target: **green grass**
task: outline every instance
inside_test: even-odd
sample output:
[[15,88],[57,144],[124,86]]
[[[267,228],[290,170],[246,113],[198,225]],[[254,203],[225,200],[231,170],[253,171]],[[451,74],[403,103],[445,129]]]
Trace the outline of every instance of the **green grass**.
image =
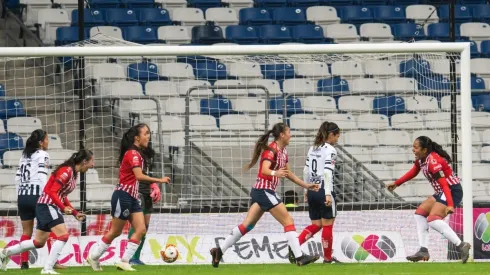
[[[389,275],[430,274],[445,275],[468,274],[486,274],[490,268],[490,263],[468,263],[464,265],[460,263],[389,263],[379,264],[355,264],[331,265],[315,264],[303,267],[298,267],[288,264],[246,264],[242,265],[222,264],[218,269],[214,268],[209,265],[173,265],[151,266],[140,266],[136,267],[139,272],[132,274],[157,275],[167,274],[176,275],[199,275],[208,274],[217,275],[221,274],[228,275],[238,275],[242,274],[267,275],[272,274],[291,275],[300,274],[311,275],[315,274],[348,275],[354,275],[358,274],[367,275],[373,275],[384,274]],[[70,267],[69,269],[58,271],[63,274],[83,274],[94,273],[89,267]],[[16,269],[0,273],[1,274],[40,274],[40,269],[31,269],[27,271],[21,271]],[[104,266],[104,271],[95,273],[100,275],[107,274],[122,274],[112,266]]]

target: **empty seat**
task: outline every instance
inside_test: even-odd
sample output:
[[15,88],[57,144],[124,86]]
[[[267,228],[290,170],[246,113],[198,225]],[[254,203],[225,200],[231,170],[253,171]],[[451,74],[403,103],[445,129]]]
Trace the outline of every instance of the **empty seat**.
[[[213,91],[207,88],[205,88],[211,86],[210,82],[203,80],[185,80],[181,82],[180,82],[178,87],[179,89],[179,93],[181,96],[185,96],[189,92],[191,92],[191,96],[196,97],[204,97],[208,98],[214,96]],[[202,87],[198,89],[193,89],[192,93],[190,88],[194,88],[197,87]]]
[[381,147],[376,147],[371,150],[372,161],[378,163],[407,163],[413,160],[413,154],[410,154],[410,152],[404,148],[395,146],[385,146]]
[[460,27],[460,32],[461,36],[465,37],[469,37],[470,40],[481,41],[490,39],[490,25],[487,23],[470,22],[466,23],[462,23]]
[[399,71],[398,70],[399,68],[394,61],[386,60],[372,60],[364,62],[364,66],[365,74],[376,78],[386,78],[395,76],[399,75]]
[[[85,9],[84,12],[84,23],[85,27],[97,26],[101,26],[105,25],[103,14],[100,10],[96,9]],[[72,11],[71,20],[71,25],[76,26],[78,25],[79,19],[79,14],[77,9],[76,9]]]
[[361,162],[370,162],[372,161],[371,154],[371,150],[367,148],[363,147],[345,147],[344,149],[358,161]]
[[364,76],[364,72],[363,67],[361,62],[353,61],[337,61],[331,64],[331,71],[333,76],[338,76],[344,79],[348,79],[361,78]]
[[411,146],[412,142],[411,137],[408,132],[400,130],[401,131],[392,130],[394,131],[382,131],[378,133],[378,137],[379,143],[380,145],[391,146]]
[[471,123],[472,127],[477,128],[489,128],[490,126],[490,113],[481,111],[482,112],[472,112],[472,119]]
[[269,8],[286,7],[287,5],[287,0],[254,0],[255,4],[255,6],[263,8]]
[[472,9],[472,14],[473,20],[474,22],[478,22],[489,23],[490,21],[490,6],[487,4],[482,4],[480,5],[474,5]]
[[211,80],[226,79],[227,77],[227,71],[226,66],[222,63],[220,63],[212,61],[213,62],[200,62],[196,64],[195,65],[193,69],[194,69],[194,74],[197,79],[208,80],[213,81]]
[[351,91],[355,93],[370,95],[377,94],[375,95],[382,93],[385,89],[382,81],[376,78],[360,78],[349,81],[349,86]]
[[181,81],[189,79],[194,79],[194,71],[192,65],[185,63],[162,63],[164,64],[159,64],[159,71],[161,75],[166,77],[173,81]]
[[217,8],[222,6],[220,5],[222,5],[220,0],[188,0],[188,7],[198,8],[204,11],[205,12],[210,8]]
[[393,35],[395,40],[407,41],[412,39],[416,40],[425,39],[425,32],[422,25],[417,24],[413,23],[400,23],[392,26]]
[[483,163],[481,164],[475,164],[475,162],[472,166],[472,174],[474,179],[481,180],[488,180],[489,177],[490,179],[490,164]]
[[292,37],[289,28],[285,26],[275,25],[264,25],[260,27],[259,32],[259,37],[263,44],[278,44],[288,42],[292,42]]
[[[61,46],[77,42],[79,41],[78,28],[79,27],[58,27],[56,30],[56,37],[55,46]],[[87,39],[88,35],[85,34],[84,38]]]
[[145,44],[154,43],[158,42],[157,32],[155,31],[157,30],[152,27],[148,26],[133,26],[129,27],[124,28],[124,38],[125,40],[141,44]]
[[406,109],[407,111],[416,112],[435,112],[439,111],[438,101],[435,97],[429,96],[417,95],[413,95],[415,96],[411,96],[405,97],[405,103]]
[[29,134],[33,132],[34,130],[38,129],[42,129],[42,125],[41,120],[35,117],[12,117],[7,120],[7,128],[9,132],[13,132],[19,134]]
[[294,66],[291,64],[261,64],[260,66],[262,73],[266,79],[271,79],[282,80],[292,78],[296,77],[295,76]]
[[390,167],[384,164],[365,164],[365,167],[371,172],[380,180],[389,180],[393,179],[393,175],[392,171]]
[[380,23],[365,23],[367,24],[362,24],[360,28],[360,36],[364,38],[367,38],[369,41],[376,42],[386,41],[393,40],[394,36],[392,35],[391,28],[388,24]]
[[429,113],[425,115],[425,124],[427,128],[431,129],[435,129],[450,128],[451,124],[450,113],[442,112],[440,113]]
[[[429,39],[436,40],[443,42],[448,42],[450,41],[449,32],[449,23],[434,23],[427,26],[427,36]],[[456,26],[455,31],[455,35],[456,39],[459,39],[460,34],[460,30]]]
[[396,129],[412,130],[424,128],[424,121],[422,116],[417,114],[401,113],[403,114],[394,114],[391,118],[391,126]]
[[158,3],[164,8],[170,11],[177,8],[183,8],[187,7],[187,1],[185,0],[157,0],[154,2]]
[[61,27],[70,26],[71,21],[67,12],[67,11],[60,9],[41,9],[38,13],[38,21],[40,34],[39,34],[44,43],[54,45],[56,40],[56,28]]
[[331,24],[333,25],[329,25],[324,28],[324,33],[325,37],[333,39],[335,43],[344,43],[355,42],[359,41],[360,37],[357,32],[355,25],[349,24]]
[[[450,61],[446,59],[442,59],[444,60],[429,60],[431,70],[435,73],[438,74],[445,75],[449,75],[450,73]],[[455,60],[456,70],[456,72],[459,76],[460,72],[460,62],[459,60]]]
[[344,145],[357,146],[369,146],[373,147],[378,145],[378,141],[376,135],[373,131],[349,131],[351,132],[347,132],[343,135]]
[[121,29],[122,28],[111,26],[98,26],[90,28],[89,36],[92,38],[96,36],[101,34],[105,36],[123,40],[123,33]]
[[481,154],[480,157],[482,162],[486,163],[490,163],[490,146],[485,146],[481,148],[480,153]]
[[260,65],[257,63],[233,63],[228,66],[229,72],[230,77],[235,77],[239,79],[249,79],[262,78],[263,76],[262,74]]
[[[430,63],[426,60],[421,58],[413,58],[408,60],[400,62],[399,68],[401,76],[408,77],[413,77],[418,79],[419,81],[419,87],[420,85],[420,81],[425,79],[426,78],[422,79],[422,76],[425,76],[433,74],[431,71]],[[434,80],[436,76],[434,76]],[[424,81],[427,82],[429,81]]]
[[355,24],[359,24],[368,23],[373,21],[373,15],[371,10],[369,7],[353,6],[347,6],[340,9],[340,15],[342,22],[347,23]]
[[120,0],[89,0],[88,2],[88,6],[91,7],[98,9],[118,8],[120,7]]
[[254,94],[258,96],[265,96],[265,92],[264,91],[260,86],[261,86],[265,87],[268,91],[270,97],[274,97],[282,95],[280,88],[279,82],[277,80],[263,79],[255,79],[248,81],[249,91],[249,93]]
[[250,8],[253,7],[254,3],[253,0],[222,0],[222,3],[227,4],[229,8],[233,8],[234,9],[238,12],[242,9],[246,8]]
[[482,111],[486,111],[486,112],[490,111],[490,95],[479,95],[481,96],[476,96],[472,97],[474,104],[474,105],[478,110]]
[[194,44],[211,45],[215,43],[219,43],[225,41],[221,27],[217,26],[194,26],[192,29],[192,43]]
[[17,5],[21,4],[19,5],[25,6],[24,11],[25,9],[25,19],[24,24],[29,27],[35,26],[33,25],[37,23],[38,23],[38,14],[39,10],[44,9],[48,9],[52,7],[52,2],[48,0],[19,0],[21,1],[17,1]]
[[388,24],[393,24],[402,23],[406,22],[405,10],[401,7],[397,6],[389,6],[382,5],[378,6],[373,6],[372,9],[373,13],[374,21],[377,22]]
[[227,114],[229,115],[224,115],[220,117],[220,129],[222,130],[233,131],[253,131],[254,129],[253,125],[253,121],[251,117],[247,115],[231,114]]
[[148,26],[158,27],[172,24],[172,20],[171,20],[169,12],[165,9],[153,8],[141,8],[143,9],[138,9],[138,17],[140,24]]
[[59,150],[53,151],[55,150],[51,150],[49,151],[50,159],[50,165],[54,167],[60,165],[71,157],[75,152],[76,151],[68,150]]
[[228,26],[226,29],[226,37],[228,41],[239,44],[258,44],[259,42],[259,38],[256,30],[255,27],[251,26]]
[[218,128],[216,124],[216,120],[213,116],[209,115],[190,115],[189,120],[190,118],[190,129],[194,131],[214,131],[218,130]]
[[102,90],[102,94],[108,96],[112,96],[116,97],[121,96],[144,96],[142,86],[140,82],[132,81],[116,81],[111,83],[106,88]]
[[26,116],[26,113],[23,106],[22,102],[17,100],[9,99],[11,100],[0,100],[0,119],[7,119],[11,117],[19,117]]
[[[396,164],[392,167],[394,179],[397,179],[401,177],[407,173],[413,166],[413,164]],[[425,178],[423,174],[423,172],[419,172],[419,174],[411,181],[416,180],[425,180]],[[429,186],[431,186],[427,183],[424,183]],[[408,182],[404,184],[410,184]]]
[[379,97],[376,97],[373,101],[373,108],[375,112],[389,116],[391,116],[398,113],[404,113],[405,111],[405,103],[403,99],[403,98],[396,96],[383,96]]
[[304,110],[310,112],[319,113],[317,114],[337,112],[335,111],[337,111],[336,103],[334,98],[329,96],[308,96],[302,99],[302,105]]
[[340,19],[337,15],[337,11],[334,7],[324,6],[315,6],[307,8],[306,12],[307,18],[308,21],[313,22],[318,25],[321,25],[336,24],[340,23]]
[[318,80],[317,86],[318,88],[318,92],[323,93],[336,93],[336,94],[345,92],[349,92],[349,86],[347,81],[338,77],[332,77],[334,78],[322,79]]
[[343,96],[339,98],[338,103],[339,110],[345,112],[371,112],[372,110],[372,98],[363,96]]
[[153,0],[120,0],[122,5],[126,7],[126,8],[133,9],[134,9],[153,8],[155,5],[155,1]]
[[232,103],[231,101],[225,98],[221,97],[215,97],[213,98],[205,98],[200,100],[200,114],[207,115],[211,115],[217,118],[218,118],[222,115],[229,114],[233,112]]
[[[272,129],[273,125],[277,123],[284,122],[283,117],[281,114],[269,114],[268,121],[268,127],[267,129]],[[265,127],[265,116],[261,115],[257,116],[256,115],[254,122],[254,126],[255,130],[260,130],[262,131],[266,129]]]
[[334,122],[338,125],[340,129],[347,130],[357,129],[358,128],[356,118],[352,115],[343,113],[339,114],[331,113],[333,114],[328,114],[325,116],[325,120]]
[[240,10],[239,15],[240,24],[243,25],[260,25],[271,24],[272,22],[272,17],[268,10],[267,9],[257,8],[245,8]]
[[119,26],[129,26],[138,25],[138,19],[135,11],[128,9],[109,9],[105,10],[105,20],[108,25]]
[[359,128],[361,129],[370,130],[383,130],[388,129],[390,128],[389,119],[387,116],[378,114],[360,114],[357,119],[357,123]]
[[307,62],[309,63],[301,64],[296,64],[295,67],[295,73],[297,76],[306,78],[315,79],[327,78],[327,77],[331,76],[329,69],[327,65],[327,64],[320,62]]
[[415,23],[421,23],[421,24],[426,22],[431,23],[436,23],[440,20],[439,19],[436,8],[434,6],[430,5],[411,5],[406,7],[406,17],[407,19],[411,19],[415,21]]
[[215,25],[222,26],[237,25],[239,21],[238,18],[237,12],[233,9],[229,8],[208,8],[206,11],[206,17],[205,15],[207,21],[210,21],[215,23]]
[[385,87],[387,91],[400,92],[417,92],[418,90],[418,84],[416,80],[412,78],[396,77],[394,78],[390,78],[386,80]]
[[[248,90],[245,88],[237,88],[235,87],[242,86],[246,86],[246,82],[245,82],[241,80],[217,80],[213,85],[219,88],[213,90],[215,94],[230,97],[244,96],[248,96]],[[236,104],[235,107],[234,109],[236,109]]]
[[[3,155],[3,163],[4,167],[10,167],[15,168],[19,167],[19,161],[21,158],[23,154],[23,150],[9,150],[11,151],[6,151]],[[14,176],[13,178],[15,178],[15,173]]]
[[134,63],[129,65],[128,64],[127,75],[130,80],[138,81],[142,83],[146,83],[148,81],[158,80],[160,78],[157,65],[152,63]]
[[152,82],[147,82],[145,86],[145,94],[149,96],[169,97],[173,96],[177,96],[179,95],[177,87],[175,83],[174,82],[166,81],[150,81]]
[[273,23],[283,25],[294,25],[303,24],[307,22],[306,19],[306,13],[301,9],[297,8],[283,7],[277,8],[273,9],[272,17]]
[[490,69],[490,58],[474,58],[476,59],[471,59],[471,68],[470,66],[471,73],[475,74],[484,78],[486,78],[490,77],[490,73],[488,69],[489,67]]
[[285,94],[298,96],[305,95],[310,95],[316,92],[317,89],[316,85],[316,81],[309,79],[286,79],[283,83],[283,91]]
[[[164,108],[166,113],[171,114],[179,114],[181,115],[186,113],[185,106],[185,98],[182,98],[179,97],[175,98],[168,98],[164,103]],[[189,113],[192,114],[196,114],[200,112],[199,108],[198,103],[195,99],[190,99],[189,106]]]
[[172,17],[173,21],[180,22],[182,26],[193,26],[204,25],[206,21],[205,21],[203,12],[201,9],[195,8],[175,8],[172,13]]
[[325,42],[325,38],[323,35],[323,30],[321,26],[313,25],[299,25],[291,27],[292,34],[294,41],[302,43],[311,44],[321,44]]
[[245,98],[238,98],[234,100],[233,101],[234,110],[238,112],[247,113],[245,114],[263,113],[268,107],[267,101],[265,99],[254,97],[247,97]]
[[[471,22],[472,20],[471,9],[468,7],[464,5],[455,5],[455,22],[458,23],[467,22]],[[449,5],[441,5],[438,10],[438,14],[440,21],[444,22],[448,22],[450,17],[450,10]]]
[[444,145],[448,144],[448,142],[444,133],[444,132],[437,130],[415,130],[412,134],[412,140],[414,140],[421,136],[426,136],[430,138],[432,140],[440,144],[440,145]]
[[283,97],[278,97],[270,99],[269,104],[269,108],[271,113],[282,114],[286,116],[289,116],[293,114],[300,113],[305,113],[302,109],[301,102],[298,98],[290,97],[284,99]]
[[306,131],[313,131],[318,130],[321,125],[323,121],[321,118],[316,115],[312,114],[295,114],[290,117],[290,125],[291,129],[295,130]]
[[158,28],[158,39],[164,41],[168,44],[187,44],[191,43],[192,39],[191,33],[190,33],[189,29],[183,26],[163,26]]

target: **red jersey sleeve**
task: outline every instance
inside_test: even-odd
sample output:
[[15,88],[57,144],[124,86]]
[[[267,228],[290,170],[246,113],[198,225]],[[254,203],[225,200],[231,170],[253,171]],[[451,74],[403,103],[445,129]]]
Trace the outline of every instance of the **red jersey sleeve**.
[[440,157],[436,156],[433,156],[428,162],[428,170],[438,182],[446,198],[448,206],[449,206],[453,207],[454,205],[450,188],[445,176],[444,171],[445,160]]
[[73,176],[73,169],[70,167],[63,167],[58,170],[54,176],[54,183],[52,184],[47,188],[45,190],[46,193],[58,207],[62,210],[65,208],[65,205],[61,200],[58,195],[58,191],[62,188],[62,186],[66,184],[70,181]]
[[261,160],[268,160],[272,162],[274,162],[275,157],[275,153],[271,150],[264,150],[261,156]]
[[443,164],[441,159],[436,157],[432,157],[429,161],[428,166],[428,171],[433,175],[439,173],[441,177],[445,177],[443,170]]
[[411,169],[412,170],[410,170],[400,178],[395,181],[395,184],[398,186],[412,179],[417,176],[420,171],[420,165],[419,161],[416,161]]
[[143,161],[141,156],[137,151],[133,150],[129,150],[125,155],[123,159],[123,162],[127,163],[130,168],[131,166],[131,169],[138,167],[143,168]]

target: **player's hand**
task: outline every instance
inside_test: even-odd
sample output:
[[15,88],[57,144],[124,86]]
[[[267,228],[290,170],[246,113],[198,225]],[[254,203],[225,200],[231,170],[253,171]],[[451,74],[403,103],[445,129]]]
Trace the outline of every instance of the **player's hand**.
[[306,190],[305,189],[304,196],[304,201],[305,203],[308,202],[308,194]]
[[325,198],[325,205],[329,207],[332,206],[333,201],[331,195],[326,195]]
[[391,192],[392,192],[398,187],[393,181],[393,183],[386,185],[386,188]]
[[157,183],[153,183],[150,185],[151,191],[150,197],[151,197],[153,202],[156,203],[161,199],[161,192],[159,186],[158,187]]
[[310,190],[317,192],[319,191],[320,187],[320,185],[318,184],[310,183],[308,184],[307,185],[307,189]]
[[160,183],[162,183],[169,184],[171,181],[170,177],[164,177],[160,179]]
[[68,206],[66,206],[63,210],[64,214],[67,215],[71,215],[73,210],[74,209]]
[[283,168],[279,168],[281,169],[275,171],[275,177],[282,178],[287,177],[289,172],[284,166]]
[[86,215],[82,213],[78,213],[75,217],[78,221],[82,221],[86,219]]
[[446,209],[446,215],[454,213],[454,207],[450,206],[447,206]]

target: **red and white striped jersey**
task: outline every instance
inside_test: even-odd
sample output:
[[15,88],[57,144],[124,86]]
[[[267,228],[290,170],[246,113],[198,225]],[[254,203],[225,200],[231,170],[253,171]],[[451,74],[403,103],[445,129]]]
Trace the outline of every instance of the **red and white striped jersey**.
[[51,175],[46,185],[42,194],[38,199],[38,203],[43,204],[47,204],[54,205],[59,207],[51,197],[47,194],[47,190],[52,190],[53,185],[60,184],[61,186],[56,194],[62,203],[64,203],[67,197],[76,187],[76,173],[73,172],[73,168],[69,166],[64,166],[57,171],[55,175]]
[[419,160],[416,161],[415,164],[423,173],[432,186],[436,193],[443,193],[442,188],[433,175],[439,174],[440,177],[444,177],[449,185],[449,186],[453,185],[460,184],[460,179],[454,174],[452,169],[447,160],[435,152],[431,152],[426,158],[423,163]]
[[269,147],[275,151],[270,150],[266,150],[262,153],[257,177],[256,182],[252,188],[259,189],[266,189],[270,190],[275,191],[278,185],[279,181],[278,177],[271,176],[267,176],[262,174],[262,165],[264,160],[267,160],[271,162],[270,169],[273,170],[278,170],[287,166],[288,160],[288,154],[286,148],[279,149],[275,141],[271,143],[270,142]]
[[119,176],[119,183],[116,187],[116,190],[121,190],[128,193],[134,198],[138,199],[139,182],[137,181],[133,171],[134,168],[139,167],[144,171],[144,160],[140,153],[137,150],[131,149],[126,152],[120,165]]

